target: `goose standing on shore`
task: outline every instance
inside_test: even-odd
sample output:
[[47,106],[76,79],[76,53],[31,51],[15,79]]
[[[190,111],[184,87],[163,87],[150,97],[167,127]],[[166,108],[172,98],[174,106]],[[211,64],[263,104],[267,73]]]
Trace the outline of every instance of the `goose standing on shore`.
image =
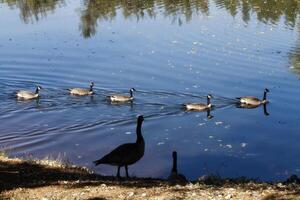
[[41,86],[37,86],[35,92],[27,91],[23,90],[17,91],[16,95],[18,99],[23,100],[28,100],[35,99],[39,98],[40,95],[39,92],[42,88]]
[[173,164],[172,168],[171,173],[168,178],[168,181],[172,183],[179,184],[184,184],[188,183],[188,181],[184,175],[178,173],[177,168],[177,152],[175,151],[174,150],[172,154],[173,160]]
[[93,95],[94,93],[93,89],[94,83],[95,82],[90,82],[90,86],[89,89],[83,88],[72,88],[68,89],[71,95],[76,95],[80,96]]
[[213,108],[212,107],[212,105],[210,101],[212,97],[212,95],[208,94],[207,97],[207,104],[201,103],[188,103],[184,104],[184,106],[186,109],[187,110],[194,110],[203,111],[209,109]]
[[241,104],[245,104],[246,105],[242,107],[244,107],[253,108],[258,106],[264,104],[268,103],[267,98],[266,100],[267,94],[270,91],[267,88],[264,90],[263,99],[261,100],[256,97],[250,96],[238,97],[235,99],[239,100],[240,105]]
[[118,94],[114,94],[107,96],[108,99],[113,102],[123,102],[132,101],[134,99],[133,94],[134,91],[137,91],[133,88],[132,87],[129,91],[129,95],[130,93],[129,97],[128,95]]
[[137,123],[136,132],[137,138],[135,143],[129,143],[123,144],[119,146],[109,153],[100,159],[93,162],[96,166],[100,164],[107,164],[115,166],[117,166],[117,177],[120,178],[120,168],[124,166],[126,171],[126,175],[127,179],[129,177],[128,170],[128,165],[132,165],[138,161],[143,157],[145,148],[145,144],[144,139],[142,135],[141,128],[144,118],[142,115],[137,117]]

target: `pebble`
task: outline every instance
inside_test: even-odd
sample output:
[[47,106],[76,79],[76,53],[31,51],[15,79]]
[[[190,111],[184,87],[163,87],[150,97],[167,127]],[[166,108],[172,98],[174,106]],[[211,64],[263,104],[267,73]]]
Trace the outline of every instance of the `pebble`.
[[144,197],[148,195],[146,193],[142,193],[141,196]]
[[132,197],[134,194],[134,192],[129,192],[128,195],[128,197]]

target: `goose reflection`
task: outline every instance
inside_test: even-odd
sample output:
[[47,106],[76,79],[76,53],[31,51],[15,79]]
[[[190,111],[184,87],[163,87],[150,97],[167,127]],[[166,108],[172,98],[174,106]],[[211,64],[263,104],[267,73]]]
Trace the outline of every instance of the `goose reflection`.
[[[238,108],[245,109],[254,109],[261,106],[262,105],[258,105],[244,104],[236,103],[236,107]],[[268,111],[267,110],[267,104],[262,104],[263,108],[264,115],[268,116],[270,115]]]

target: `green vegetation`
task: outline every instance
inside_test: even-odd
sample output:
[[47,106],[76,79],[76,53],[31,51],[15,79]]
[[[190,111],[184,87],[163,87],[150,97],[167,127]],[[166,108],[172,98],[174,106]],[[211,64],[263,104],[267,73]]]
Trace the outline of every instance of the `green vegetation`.
[[18,8],[20,11],[20,16],[22,20],[26,23],[32,22],[34,20],[38,21],[41,18],[47,16],[47,12],[51,11],[55,11],[55,10],[58,5],[62,5],[64,2],[64,0],[0,0],[0,3],[6,3],[9,7],[14,8]]

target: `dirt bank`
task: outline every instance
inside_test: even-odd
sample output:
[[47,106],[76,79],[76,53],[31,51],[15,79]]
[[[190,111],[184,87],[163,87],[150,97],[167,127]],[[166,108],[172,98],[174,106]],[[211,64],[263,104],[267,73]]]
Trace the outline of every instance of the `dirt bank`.
[[13,199],[17,200],[32,199],[46,200],[55,199],[87,199],[91,200],[110,199],[206,199],[262,199],[266,200],[277,199],[300,199],[300,189],[299,184],[290,184],[288,185],[281,183],[272,184],[268,183],[259,183],[242,180],[219,180],[199,181],[188,184],[184,186],[176,185],[172,185],[165,180],[141,178],[134,178],[127,180],[118,180],[113,177],[104,177],[93,173],[87,169],[74,166],[66,166],[57,162],[47,161],[24,161],[26,160],[8,158],[4,156],[0,156],[0,199]]

